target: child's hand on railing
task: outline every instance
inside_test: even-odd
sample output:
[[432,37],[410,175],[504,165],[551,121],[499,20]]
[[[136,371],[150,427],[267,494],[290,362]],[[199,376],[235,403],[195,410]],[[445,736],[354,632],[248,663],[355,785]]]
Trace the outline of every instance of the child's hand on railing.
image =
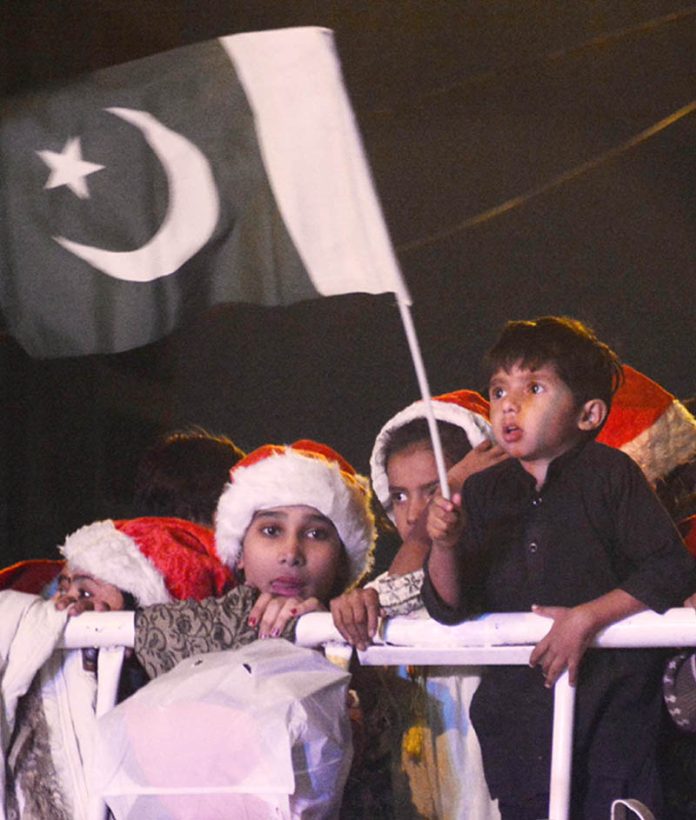
[[78,616],[84,612],[91,611],[97,611],[94,604],[94,601],[88,598],[76,598],[75,596],[59,591],[53,597],[55,608],[60,611],[68,610],[68,617],[74,617]]
[[355,589],[332,600],[330,606],[335,626],[347,642],[361,651],[365,651],[378,631],[379,619],[382,614],[377,591],[371,588]]
[[326,607],[315,597],[303,599],[273,595],[265,591],[259,597],[252,608],[248,618],[249,626],[258,626],[260,638],[280,637],[290,621],[310,612],[326,611]]
[[537,643],[530,657],[530,667],[540,666],[542,670],[547,688],[552,687],[567,667],[570,686],[576,684],[579,666],[584,653],[596,635],[598,627],[587,604],[571,608],[555,606],[542,607],[534,605],[531,610],[536,614],[553,619],[554,623],[545,637]]

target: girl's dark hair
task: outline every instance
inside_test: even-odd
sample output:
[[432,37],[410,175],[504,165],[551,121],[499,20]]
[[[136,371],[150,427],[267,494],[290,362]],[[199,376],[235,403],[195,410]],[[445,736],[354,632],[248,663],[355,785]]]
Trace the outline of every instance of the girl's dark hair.
[[138,607],[138,603],[135,598],[132,594],[124,590],[120,590],[123,598],[123,611],[135,611]]
[[[387,466],[390,458],[397,453],[401,452],[416,444],[424,444],[429,449],[433,449],[426,417],[412,420],[397,428],[388,432],[384,448],[384,465]],[[437,426],[441,440],[444,458],[448,466],[452,466],[462,459],[472,448],[466,432],[460,427],[453,423],[437,420]]]
[[498,369],[508,370],[517,363],[526,368],[533,369],[549,364],[554,367],[559,376],[572,392],[578,407],[595,398],[602,399],[610,410],[613,395],[623,382],[623,368],[617,355],[609,346],[598,340],[592,329],[577,320],[562,316],[545,316],[532,321],[511,321],[506,324],[498,341],[488,352],[484,360],[489,379]]
[[199,428],[189,430],[173,432],[160,439],[146,452],[139,465],[135,481],[134,504],[134,516],[173,516],[211,527],[216,507],[225,484],[229,479],[230,469],[246,454],[227,437],[213,435]]

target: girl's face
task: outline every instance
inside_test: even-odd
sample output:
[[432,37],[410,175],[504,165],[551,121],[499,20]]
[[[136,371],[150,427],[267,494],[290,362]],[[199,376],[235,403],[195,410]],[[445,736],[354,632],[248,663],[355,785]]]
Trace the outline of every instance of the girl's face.
[[389,484],[390,502],[398,532],[402,540],[406,539],[416,521],[427,505],[438,487],[438,477],[435,457],[428,441],[415,443],[391,455],[386,466],[386,471]]
[[119,588],[114,585],[101,580],[83,571],[78,567],[66,564],[58,578],[58,588],[55,598],[70,600],[76,603],[81,600],[89,600],[93,609],[98,612],[123,610],[124,606],[124,597]]
[[278,596],[304,599],[314,597],[324,601],[331,596],[345,557],[345,551],[333,523],[314,508],[307,506],[282,506],[256,512],[245,534],[242,545],[242,555],[237,567],[244,570],[246,583],[260,590]]

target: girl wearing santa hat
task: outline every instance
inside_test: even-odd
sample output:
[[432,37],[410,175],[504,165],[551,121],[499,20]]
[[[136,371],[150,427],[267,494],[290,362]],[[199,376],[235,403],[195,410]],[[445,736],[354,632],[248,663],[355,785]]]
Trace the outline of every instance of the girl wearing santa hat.
[[[406,614],[422,606],[419,592],[423,577],[422,566],[429,548],[424,517],[428,502],[438,487],[438,474],[423,401],[419,400],[399,412],[384,424],[376,438],[370,460],[373,491],[402,538],[402,544],[387,571],[365,587],[355,589],[333,601],[331,607],[336,626],[348,642],[363,651],[376,634],[379,616]],[[456,492],[469,476],[506,458],[504,451],[491,440],[487,401],[475,391],[460,390],[432,398],[432,407],[440,435],[449,484]]]
[[[467,705],[480,679],[476,670],[465,671],[452,667],[424,669],[412,666],[384,679],[400,712],[389,721],[398,727],[392,742],[392,764],[398,771],[393,781],[393,798],[398,816],[496,818],[499,813],[487,794],[477,741],[468,722]],[[438,474],[423,401],[414,402],[385,423],[376,438],[370,461],[373,490],[395,526],[403,542],[388,571],[362,589],[355,589],[331,602],[334,623],[347,641],[364,650],[377,632],[379,618],[400,615],[423,609],[419,591],[423,580],[422,566],[429,547],[423,515],[438,485]],[[460,390],[433,398],[432,405],[443,448],[450,486],[458,491],[467,477],[507,457],[491,439],[487,401],[474,391]],[[380,722],[366,715],[367,724]]]
[[285,637],[292,640],[297,617],[309,612],[325,609],[330,599],[359,582],[371,564],[375,535],[368,483],[338,453],[317,442],[302,440],[290,445],[266,445],[252,452],[234,466],[217,507],[215,534],[217,555],[237,576],[241,583],[225,595],[200,602],[184,601],[145,607],[135,614],[135,653],[150,677],[159,676],[190,655],[240,647],[259,638]]

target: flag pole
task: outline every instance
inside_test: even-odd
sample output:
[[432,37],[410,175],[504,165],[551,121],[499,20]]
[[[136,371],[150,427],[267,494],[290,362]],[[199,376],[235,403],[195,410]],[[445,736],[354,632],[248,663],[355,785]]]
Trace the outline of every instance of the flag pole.
[[433,410],[430,388],[409,306],[399,289],[396,293],[397,302],[409,347],[423,401],[437,468],[440,490],[444,498],[450,499],[450,492],[446,467],[439,433]]

